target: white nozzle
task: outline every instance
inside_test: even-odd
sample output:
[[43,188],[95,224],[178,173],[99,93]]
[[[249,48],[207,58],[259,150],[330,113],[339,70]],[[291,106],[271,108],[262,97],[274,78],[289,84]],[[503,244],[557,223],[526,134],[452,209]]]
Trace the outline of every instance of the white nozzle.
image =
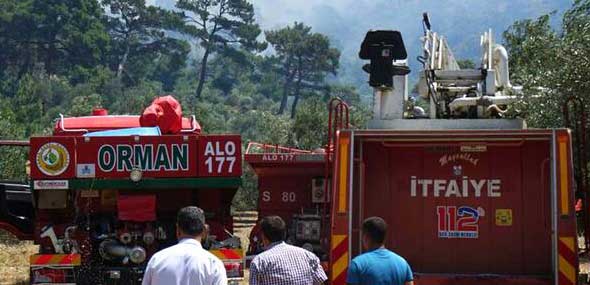
[[63,253],[62,247],[60,245],[54,230],[52,226],[48,225],[43,228],[42,228],[40,236],[42,238],[48,237],[50,239],[56,253],[61,254]]

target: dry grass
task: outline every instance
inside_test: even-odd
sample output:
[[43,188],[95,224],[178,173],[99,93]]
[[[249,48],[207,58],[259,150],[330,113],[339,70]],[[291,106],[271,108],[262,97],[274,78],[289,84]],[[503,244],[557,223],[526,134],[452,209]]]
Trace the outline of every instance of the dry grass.
[[[249,237],[253,226],[251,224],[250,227],[244,228],[235,228],[234,231],[235,235],[240,238],[241,242],[241,244],[244,250],[247,250],[249,246]],[[245,276],[244,281],[239,284],[245,285],[248,285],[249,271],[245,269]],[[236,225],[235,222],[234,225]]]
[[29,256],[38,252],[38,247],[31,242],[22,242],[18,240],[13,236],[1,230],[0,231],[0,284],[28,284],[29,264]]

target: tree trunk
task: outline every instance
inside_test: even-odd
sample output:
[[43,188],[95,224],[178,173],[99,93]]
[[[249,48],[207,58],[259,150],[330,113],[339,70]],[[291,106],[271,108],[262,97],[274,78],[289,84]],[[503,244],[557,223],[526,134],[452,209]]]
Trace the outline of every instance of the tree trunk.
[[278,113],[278,115],[282,115],[284,112],[286,108],[288,100],[289,92],[289,87],[290,83],[288,80],[288,78],[286,78],[286,81],[283,86],[283,94],[280,106]]
[[205,81],[207,64],[208,58],[210,53],[210,49],[209,44],[207,46],[204,54],[201,61],[201,67],[200,71],[198,84],[195,96],[198,98],[200,98],[204,85]]
[[125,52],[120,62],[119,63],[116,76],[119,80],[120,79],[125,68],[126,63],[128,59],[128,56],[130,52],[130,47],[129,43],[127,43]]
[[291,119],[295,118],[296,112],[296,110],[300,96],[301,86],[302,77],[300,75],[296,83],[295,89],[294,100],[292,105],[291,114]]
[[285,82],[283,86],[283,95],[278,113],[278,115],[280,115],[284,114],[284,112],[287,106],[289,94],[289,90],[295,74],[295,71],[291,72],[287,71],[287,77],[285,78]]
[[54,38],[52,38],[48,44],[47,52],[47,56],[45,62],[45,69],[48,75],[54,75],[56,72],[54,65],[54,60],[57,56],[57,49],[55,45]]

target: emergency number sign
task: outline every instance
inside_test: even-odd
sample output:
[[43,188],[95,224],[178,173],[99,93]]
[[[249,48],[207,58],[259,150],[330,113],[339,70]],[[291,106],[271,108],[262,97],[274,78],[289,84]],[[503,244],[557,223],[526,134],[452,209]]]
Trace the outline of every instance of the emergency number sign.
[[199,176],[207,177],[210,176],[224,177],[231,176],[240,176],[242,171],[241,158],[241,141],[239,136],[208,136],[201,138],[198,143],[198,151],[201,158],[198,163],[199,165],[198,170]]

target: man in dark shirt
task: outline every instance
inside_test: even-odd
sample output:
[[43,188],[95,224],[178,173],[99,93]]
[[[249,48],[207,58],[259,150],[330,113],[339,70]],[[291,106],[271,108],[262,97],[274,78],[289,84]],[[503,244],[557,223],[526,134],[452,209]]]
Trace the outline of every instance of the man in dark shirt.
[[370,217],[363,222],[362,229],[362,238],[363,246],[366,252],[354,258],[349,267],[347,277],[347,283],[351,285],[413,285],[413,275],[410,267],[405,259],[389,250],[384,247],[384,243],[387,230],[387,224],[381,217]]

